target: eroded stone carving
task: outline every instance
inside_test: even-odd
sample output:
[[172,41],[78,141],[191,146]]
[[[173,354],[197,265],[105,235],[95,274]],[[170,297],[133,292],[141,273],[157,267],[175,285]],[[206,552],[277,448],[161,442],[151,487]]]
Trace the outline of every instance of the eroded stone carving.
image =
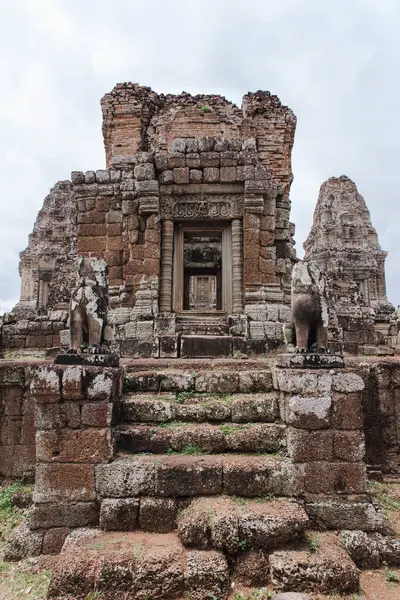
[[71,352],[78,352],[81,348],[82,344],[86,342],[91,352],[97,352],[102,346],[108,306],[108,268],[106,263],[103,259],[79,257],[78,262],[77,287],[72,291],[70,305],[70,318]]
[[317,352],[327,352],[328,321],[328,305],[325,288],[325,279],[319,270],[317,266],[313,265],[303,261],[299,261],[293,268],[292,275],[292,300],[291,298],[293,326],[295,330],[296,340],[295,352],[308,352],[316,345]]
[[243,197],[232,196],[228,195],[220,195],[216,197],[212,197],[205,198],[193,195],[188,196],[166,197],[161,197],[161,217],[165,219],[176,218],[182,219],[205,218],[239,218],[243,216],[244,207],[243,206]]

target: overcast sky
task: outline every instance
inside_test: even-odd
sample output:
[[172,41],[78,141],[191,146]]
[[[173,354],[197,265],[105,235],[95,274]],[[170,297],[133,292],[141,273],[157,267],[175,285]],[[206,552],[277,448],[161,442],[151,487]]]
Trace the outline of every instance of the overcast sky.
[[25,248],[37,213],[47,193],[57,180],[69,179],[71,170],[103,169],[105,163],[101,132],[100,98],[118,82],[131,81],[152,87],[156,92],[220,93],[239,105],[246,91],[270,90],[296,113],[298,120],[293,156],[292,219],[295,223],[298,255],[311,226],[312,216],[321,183],[331,176],[346,174],[354,180],[367,203],[383,249],[388,250],[387,269],[388,298],[396,305],[400,303],[400,268],[397,245],[400,238],[399,174],[400,170],[400,3],[396,0],[175,0],[0,0],[0,312],[13,306],[19,298],[18,252]]

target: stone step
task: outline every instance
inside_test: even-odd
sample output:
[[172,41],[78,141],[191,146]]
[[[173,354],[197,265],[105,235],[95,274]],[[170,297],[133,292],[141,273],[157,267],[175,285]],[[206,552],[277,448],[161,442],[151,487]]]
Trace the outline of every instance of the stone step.
[[211,318],[211,319],[203,316],[193,319],[181,318],[177,317],[176,328],[176,333],[180,333],[183,335],[227,335],[229,332],[229,327],[226,319],[218,318],[219,319]]
[[116,406],[117,418],[118,423],[169,423],[174,421],[189,422],[226,422],[238,423],[261,422],[273,423],[280,420],[278,392],[272,392],[248,394],[209,394],[205,392],[155,393],[125,394]]
[[175,534],[152,534],[140,532],[124,533],[106,533],[94,530],[76,530],[67,538],[62,552],[53,570],[47,598],[55,600],[73,599],[78,600],[99,597],[109,600],[121,600],[122,598],[153,599],[157,598],[203,600],[207,598],[225,599],[228,593],[229,573],[227,560],[222,553],[214,551],[185,550]]
[[359,572],[356,566],[342,546],[339,537],[332,533],[322,533],[314,532],[307,535],[308,544],[304,548],[298,549],[289,549],[274,551],[269,555],[270,573],[272,585],[275,591],[288,591],[330,593],[330,592],[345,593],[357,592],[359,588]]
[[220,335],[224,333],[221,331],[219,335],[212,335],[210,331],[202,335],[198,334],[197,335],[189,334],[182,335],[180,341],[180,357],[189,359],[194,358],[200,358],[231,357],[233,352],[233,337],[226,335]]
[[257,452],[278,453],[285,445],[286,438],[285,434],[287,428],[283,425],[264,423],[248,423],[240,424],[226,423],[222,425],[199,424],[193,425],[176,421],[155,425],[122,425],[117,428],[117,447],[123,452],[146,452],[157,453],[180,452],[188,454],[198,451],[209,453],[238,452]]
[[279,547],[288,542],[292,542],[301,538],[308,523],[308,517],[305,511],[298,503],[286,499],[262,498],[255,500],[247,500],[243,498],[230,498],[222,496],[218,497],[196,499],[178,516],[178,531],[181,542],[186,546],[202,549],[212,548],[223,551],[229,554],[235,554],[252,548],[269,550]]
[[166,371],[172,373],[177,372],[194,373],[198,374],[211,371],[218,372],[231,372],[236,373],[240,372],[265,370],[269,368],[269,364],[273,359],[253,357],[241,360],[230,358],[218,358],[211,360],[202,358],[194,359],[190,359],[177,358],[173,360],[162,358],[134,358],[125,358],[121,360],[126,373],[148,372],[163,373]]
[[99,498],[132,498],[140,496],[171,497],[183,498],[188,497],[221,495],[253,497],[272,495],[279,496],[297,496],[303,493],[303,477],[299,469],[282,457],[263,455],[216,454],[210,455],[161,454],[155,455],[145,455],[119,454],[115,460],[108,464],[101,464],[96,467],[96,487]]
[[[130,372],[126,373],[124,384],[125,391],[138,392],[193,392],[225,394],[267,392],[273,389],[272,375],[269,368],[263,368],[240,370],[239,365],[236,369],[230,368],[226,370],[196,370],[195,368],[186,370],[147,370]],[[237,360],[236,365],[246,362]]]
[[59,558],[52,563],[52,574],[47,599],[52,600],[86,600],[90,597],[117,600],[124,598],[184,600],[227,599],[231,590],[238,590],[243,586],[272,587],[275,592],[296,591],[316,594],[357,592],[359,588],[359,571],[341,546],[335,534],[308,533],[308,542],[294,542],[290,549],[272,551],[269,555],[261,549],[240,552],[228,557],[221,551],[185,548],[176,534],[152,534],[139,531],[126,533],[104,532],[94,529],[76,529],[68,536]]

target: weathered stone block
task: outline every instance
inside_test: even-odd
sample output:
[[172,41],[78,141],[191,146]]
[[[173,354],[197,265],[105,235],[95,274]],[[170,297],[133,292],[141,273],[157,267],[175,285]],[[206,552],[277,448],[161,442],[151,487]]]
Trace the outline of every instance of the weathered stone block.
[[121,414],[126,421],[134,421],[146,423],[163,423],[167,421],[171,421],[175,415],[175,407],[169,402],[162,400],[141,398],[137,398],[132,401],[124,401],[121,405]]
[[263,394],[234,395],[231,407],[231,415],[232,421],[237,423],[256,422],[273,422],[279,418],[279,410],[277,394],[274,392]]
[[75,400],[83,398],[83,377],[85,372],[83,368],[76,366],[78,367],[68,367],[64,369],[62,376],[62,395],[63,399],[70,400]]
[[251,550],[237,556],[233,574],[233,579],[236,584],[243,585],[249,587],[263,587],[269,579],[269,567],[268,554],[259,550]]
[[167,533],[175,530],[176,526],[176,521],[181,505],[180,501],[174,498],[159,498],[145,497],[140,499],[139,525],[141,530],[159,533]]
[[188,372],[170,372],[161,377],[160,384],[160,392],[176,391],[178,392],[194,390],[195,386],[195,374]]
[[288,432],[287,445],[288,454],[292,461],[296,463],[302,463],[316,461],[328,461],[332,460],[333,454],[333,432],[324,430],[320,431],[306,431],[293,428],[289,428]]
[[217,152],[201,152],[200,157],[200,165],[202,168],[211,167],[219,167],[220,163],[220,154]]
[[159,178],[160,184],[169,184],[174,183],[174,175],[173,170],[165,170],[160,174]]
[[137,181],[136,186],[137,191],[139,195],[148,196],[158,196],[159,190],[159,185],[158,181],[152,180],[148,180],[150,181]]
[[45,529],[62,527],[79,527],[94,526],[98,524],[99,518],[99,511],[97,503],[93,502],[80,502],[70,503],[62,501],[42,504],[35,503],[30,510],[27,517],[27,525],[32,529]]
[[179,152],[171,152],[168,156],[168,168],[171,169],[180,168],[185,167],[185,156],[183,153]]
[[104,371],[96,373],[88,372],[88,379],[86,395],[89,400],[98,400],[107,401],[112,397],[114,384],[113,377],[111,373]]
[[23,394],[23,388],[19,387],[9,387],[4,389],[2,393],[2,399],[1,399],[5,416],[22,416]]
[[72,402],[64,402],[61,404],[41,404],[36,406],[35,414],[36,428],[38,430],[45,430],[60,429],[65,427],[76,428],[80,426],[81,418],[79,404]]
[[315,462],[306,464],[304,475],[305,487],[307,492],[317,494],[322,493],[331,494],[335,493],[354,494],[361,494],[365,492],[366,482],[366,476],[365,465],[360,463],[326,462]]
[[344,372],[338,372],[333,375],[332,380],[332,389],[337,392],[342,392],[346,393],[359,392],[363,390],[365,386],[363,379],[358,375],[354,373]]
[[174,168],[173,171],[174,180],[176,184],[188,184],[189,182],[189,168],[187,167],[180,167],[178,168]]
[[359,588],[359,574],[358,570],[338,541],[332,534],[318,534],[318,547],[317,552],[289,550],[276,551],[270,554],[270,569],[272,584],[275,590],[286,590],[295,589],[301,592],[305,591],[325,593],[336,592],[356,592]]
[[43,541],[43,532],[32,531],[23,523],[14,529],[12,535],[11,539],[6,546],[4,554],[4,559],[10,561],[16,561],[26,557],[37,556],[41,554]]
[[279,467],[279,463],[270,458],[254,458],[250,461],[243,457],[236,457],[232,456],[224,465],[223,489],[223,493],[228,495],[249,497],[262,496],[277,492],[277,483],[273,476],[274,471],[276,472]]
[[312,527],[319,529],[331,529],[335,530],[348,529],[355,529],[365,531],[378,531],[382,529],[383,525],[383,518],[381,512],[377,510],[371,502],[348,501],[340,500],[320,500],[306,503],[306,511],[311,521]]
[[349,394],[333,393],[333,401],[332,424],[336,429],[363,429],[363,417],[361,401],[361,396],[358,392]]
[[219,182],[220,178],[219,168],[215,167],[205,167],[204,170],[203,174],[204,182],[208,183]]
[[90,402],[82,404],[81,413],[81,422],[83,426],[88,427],[97,427],[102,428],[110,426],[112,422],[113,406],[112,404],[101,404],[94,402]]
[[72,171],[71,174],[71,180],[74,185],[80,185],[85,183],[85,175],[83,172],[77,171]]
[[109,460],[113,454],[113,443],[111,437],[111,433],[109,429],[86,429],[84,430],[61,430],[57,432],[53,431],[42,431],[37,433],[36,438],[36,454],[38,462],[69,463],[97,463]]
[[239,380],[239,376],[236,374],[228,372],[224,373],[210,372],[197,374],[195,386],[197,392],[206,392],[224,394],[229,394],[234,393],[238,390]]
[[187,553],[187,557],[185,571],[185,588],[190,596],[191,600],[203,600],[215,593],[219,597],[225,597],[227,592],[229,577],[228,565],[223,554],[215,551],[198,551],[194,550]]
[[321,429],[330,427],[330,416],[332,401],[330,396],[313,397],[305,396],[292,396],[287,399],[286,414],[286,422],[294,427],[301,429]]
[[48,367],[41,367],[35,372],[30,385],[30,393],[38,403],[50,403],[57,402],[60,398],[60,380],[58,372]]
[[167,154],[165,153],[157,153],[155,156],[155,165],[158,172],[163,171],[167,169],[168,167],[168,163]]
[[56,528],[51,528],[44,534],[42,550],[42,554],[47,555],[58,554],[60,553],[66,538],[71,531],[69,528],[63,527]]
[[203,180],[203,171],[199,169],[190,169],[189,174],[189,179],[191,183],[201,183]]
[[96,496],[95,488],[94,471],[93,465],[81,464],[47,464],[43,463],[37,465],[36,471],[35,490],[33,496],[34,502],[40,503],[89,501],[95,500]]
[[186,165],[191,169],[199,169],[201,165],[200,164],[200,155],[196,152],[192,153],[190,153],[186,154]]
[[145,164],[140,164],[134,167],[134,177],[139,181],[150,180],[154,180],[155,178],[155,171],[154,167],[152,163],[143,163]]
[[217,459],[213,461],[209,459],[205,460],[201,458],[195,459],[192,457],[171,456],[158,463],[155,464],[155,493],[160,496],[167,497],[185,497],[201,495],[213,495],[222,493],[222,465]]
[[181,358],[192,358],[203,357],[213,358],[230,357],[232,352],[232,341],[229,336],[183,335],[181,337],[181,345],[180,354]]
[[332,383],[332,375],[328,373],[311,372],[311,370],[294,372],[292,369],[276,369],[276,381],[278,389],[284,392],[298,394],[318,394],[322,396],[330,392]]
[[139,510],[139,498],[133,498],[123,499],[117,498],[111,498],[107,499],[103,499],[101,503],[100,514],[100,527],[106,531],[132,531],[136,529],[138,520]]
[[250,337],[253,339],[265,339],[265,323],[262,321],[250,321],[249,326]]
[[118,460],[110,464],[98,465],[96,468],[96,487],[100,496],[104,498],[114,498],[133,497],[141,495],[154,495],[155,461],[152,459],[140,458],[135,460]]
[[97,170],[96,173],[96,180],[97,182],[102,184],[106,184],[110,182],[110,172],[107,170]]
[[232,182],[236,181],[236,167],[234,166],[222,166],[220,170],[220,181],[223,182]]
[[365,446],[364,433],[361,431],[334,431],[334,455],[336,459],[346,461],[354,462],[363,460],[365,453]]

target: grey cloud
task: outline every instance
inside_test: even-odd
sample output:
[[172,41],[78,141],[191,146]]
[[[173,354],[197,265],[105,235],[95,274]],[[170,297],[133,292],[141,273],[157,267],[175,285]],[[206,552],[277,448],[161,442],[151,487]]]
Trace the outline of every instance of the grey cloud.
[[4,0],[0,9],[0,75],[3,89],[0,98],[0,174],[2,197],[0,208],[0,305],[12,306],[19,293],[18,252],[25,247],[36,216],[47,192],[57,180],[68,178],[71,170],[104,167],[99,99],[119,81],[135,80],[160,92],[216,92],[239,104],[244,92],[265,88],[278,95],[299,117],[293,157],[292,218],[296,225],[298,253],[310,227],[320,184],[332,175],[348,174],[357,184],[368,205],[383,248],[388,251],[387,272],[389,299],[400,304],[400,266],[397,260],[397,242],[400,232],[400,204],[397,200],[397,173],[400,160],[400,118],[397,107],[400,88],[398,31],[400,22],[400,8],[396,0],[338,0],[332,4],[315,0],[249,0],[203,0],[197,3],[186,0],[114,0],[113,4],[105,0]]

